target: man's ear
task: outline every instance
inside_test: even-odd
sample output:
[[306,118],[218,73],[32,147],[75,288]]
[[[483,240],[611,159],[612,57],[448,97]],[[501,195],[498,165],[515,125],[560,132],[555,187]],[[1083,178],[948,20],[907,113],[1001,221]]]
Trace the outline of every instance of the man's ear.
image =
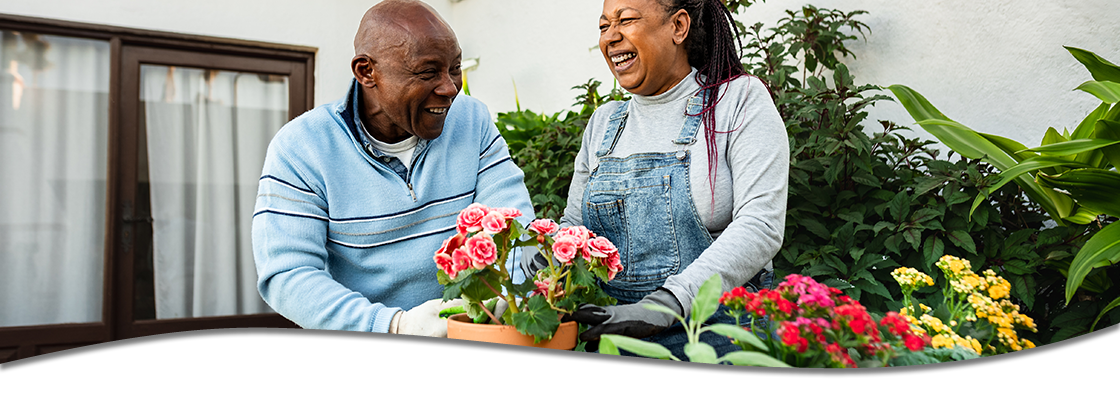
[[353,75],[362,86],[368,87],[372,87],[376,86],[376,78],[375,80],[376,70],[374,67],[374,63],[367,55],[357,55],[352,60],[351,64]]
[[670,18],[673,25],[673,39],[675,44],[682,44],[688,36],[691,23],[691,18],[687,11],[680,9]]

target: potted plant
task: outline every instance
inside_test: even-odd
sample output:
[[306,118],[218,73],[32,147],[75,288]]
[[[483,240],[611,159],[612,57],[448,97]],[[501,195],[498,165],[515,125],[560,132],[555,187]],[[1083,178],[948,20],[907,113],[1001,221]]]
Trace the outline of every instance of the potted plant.
[[[448,238],[433,256],[438,269],[437,278],[444,287],[443,296],[445,300],[463,298],[465,313],[448,317],[448,337],[461,339],[566,349],[575,348],[578,328],[574,322],[561,323],[562,316],[571,313],[581,304],[611,305],[616,302],[599,288],[597,280],[610,281],[622,268],[617,248],[607,238],[596,235],[583,226],[561,228],[551,219],[536,219],[525,228],[516,218],[523,215],[519,210],[510,208],[494,208],[475,203],[461,211],[457,219],[456,234]],[[506,263],[518,247],[527,250],[534,249],[544,255],[547,264],[520,283],[513,282],[514,269]],[[504,311],[494,309],[500,299],[508,305]],[[465,336],[475,332],[481,336]]]

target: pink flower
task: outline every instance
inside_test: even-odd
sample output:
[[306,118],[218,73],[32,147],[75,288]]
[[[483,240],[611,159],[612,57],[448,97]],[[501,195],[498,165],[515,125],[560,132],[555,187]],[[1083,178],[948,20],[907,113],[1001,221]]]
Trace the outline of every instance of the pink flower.
[[[539,281],[534,281],[534,283],[538,288],[531,293],[539,294],[548,297],[552,290],[553,282],[551,278],[546,278]],[[553,296],[563,296],[564,292],[562,288],[557,288]]]
[[556,240],[560,240],[561,238],[570,236],[576,238],[576,247],[581,248],[585,246],[588,239],[594,235],[584,226],[571,226],[559,230],[555,237]]
[[457,220],[457,229],[460,234],[464,234],[470,232],[475,232],[482,230],[481,221],[489,212],[489,208],[483,205],[477,203],[473,203],[459,213]]
[[497,259],[497,246],[490,235],[483,233],[479,233],[467,239],[465,245],[467,253],[473,262],[473,266],[478,269],[481,269],[488,265],[493,264]]
[[445,253],[437,253],[433,258],[438,268],[442,271],[448,275],[453,279],[457,276],[457,271],[454,270],[454,265],[453,260],[451,256]]
[[555,233],[560,229],[557,223],[550,219],[538,219],[531,222],[528,228],[533,231],[543,235],[551,235]]
[[519,209],[513,208],[492,208],[491,211],[497,211],[503,214],[506,219],[510,219],[522,216],[523,214]]
[[501,211],[496,210],[492,210],[483,217],[480,223],[483,231],[489,235],[493,235],[503,231],[507,228],[505,216]]
[[552,248],[554,255],[561,263],[568,263],[575,258],[581,246],[579,246],[578,237],[570,236],[564,236],[556,240],[553,245]]
[[622,271],[623,267],[620,261],[620,256],[617,251],[607,256],[608,276],[608,281],[613,279],[617,273]]
[[473,262],[470,257],[467,250],[461,247],[455,249],[452,253],[451,257],[452,259],[452,265],[448,274],[454,280],[458,272],[471,268],[473,266]]
[[465,238],[463,234],[457,234],[451,237],[450,237],[444,241],[440,249],[435,254],[445,254],[450,255],[453,250],[461,246]]
[[616,253],[618,251],[614,244],[608,239],[606,237],[598,236],[588,240],[587,247],[589,254],[594,257],[603,258]]

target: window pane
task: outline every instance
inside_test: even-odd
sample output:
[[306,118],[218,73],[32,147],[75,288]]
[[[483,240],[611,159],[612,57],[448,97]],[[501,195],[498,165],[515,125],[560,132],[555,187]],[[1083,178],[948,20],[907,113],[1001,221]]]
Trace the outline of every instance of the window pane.
[[0,327],[100,321],[102,315],[108,139],[109,46],[107,42],[0,30],[0,189],[3,193],[0,197]]
[[251,221],[257,186],[268,142],[288,119],[288,80],[286,76],[154,65],[141,65],[141,126],[146,132],[146,152],[147,166],[141,165],[141,186],[149,185],[153,229],[149,278],[145,274],[145,268],[138,268],[137,287],[149,286],[152,299],[137,299],[136,319],[159,319],[250,314],[273,312],[262,300],[256,288],[256,276],[251,247]]

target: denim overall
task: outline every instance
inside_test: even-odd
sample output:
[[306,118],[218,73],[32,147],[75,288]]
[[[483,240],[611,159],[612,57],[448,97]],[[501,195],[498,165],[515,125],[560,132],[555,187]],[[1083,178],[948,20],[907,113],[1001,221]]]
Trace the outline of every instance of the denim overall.
[[[677,139],[672,140],[679,150],[667,153],[637,153],[624,158],[607,157],[613,150],[627,119],[629,101],[625,102],[611,115],[603,141],[596,153],[600,164],[591,172],[583,199],[583,222],[588,229],[611,240],[619,250],[623,270],[610,281],[600,283],[603,290],[623,304],[635,303],[662,286],[668,277],[676,274],[689,266],[714,240],[701,222],[692,200],[689,180],[690,146],[697,141],[696,134],[701,123],[700,113],[703,106],[703,97],[698,93],[688,100],[685,122]],[[686,333],[679,322],[664,331],[645,340],[661,344],[683,360],[683,347],[687,342]],[[726,337],[706,332],[700,339],[713,346],[719,355],[739,349]],[[761,285],[768,288],[773,274],[763,271],[747,287],[755,292]],[[719,311],[706,322],[734,324],[734,319],[726,314],[727,308],[721,305]]]

